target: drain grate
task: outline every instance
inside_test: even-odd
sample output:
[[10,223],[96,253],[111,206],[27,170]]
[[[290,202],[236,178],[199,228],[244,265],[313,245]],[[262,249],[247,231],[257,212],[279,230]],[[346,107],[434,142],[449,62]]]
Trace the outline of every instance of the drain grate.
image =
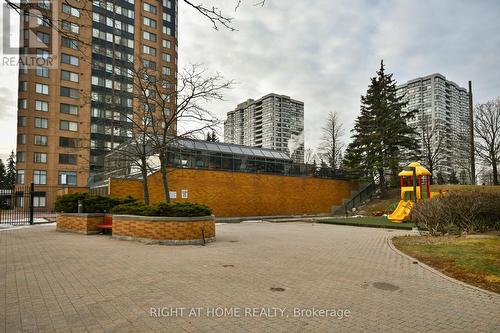
[[383,282],[374,282],[373,285],[375,288],[383,290],[391,291],[395,291],[401,289],[397,286],[389,283]]
[[285,289],[281,287],[271,287],[270,290],[274,292],[281,292],[285,291]]
[[232,264],[223,264],[225,265],[221,265],[224,267],[236,267]]

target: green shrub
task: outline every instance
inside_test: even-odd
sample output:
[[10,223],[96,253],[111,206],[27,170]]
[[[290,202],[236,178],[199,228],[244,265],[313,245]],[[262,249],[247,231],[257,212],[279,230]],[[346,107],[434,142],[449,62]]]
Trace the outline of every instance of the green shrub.
[[122,198],[92,195],[88,193],[75,193],[61,196],[56,199],[55,205],[55,209],[57,212],[74,213],[78,213],[78,202],[81,201],[83,206],[83,213],[99,213],[110,212],[112,208],[118,205],[136,202],[138,201],[131,197]]
[[478,232],[483,232],[493,230],[500,230],[500,211],[499,207],[500,201],[500,193],[496,192],[482,191],[468,191],[452,192],[448,194],[418,203],[415,207],[412,213],[412,218],[416,223],[419,228],[426,229],[433,235],[456,234]]
[[130,202],[132,203],[127,203],[118,205],[112,208],[111,212],[114,214],[129,215],[147,215],[146,212],[150,206],[148,206],[138,202]]
[[136,215],[147,216],[179,217],[191,217],[208,216],[212,214],[212,212],[210,208],[204,205],[186,202],[180,203],[159,203],[149,206],[135,202],[115,206],[112,210],[112,214]]

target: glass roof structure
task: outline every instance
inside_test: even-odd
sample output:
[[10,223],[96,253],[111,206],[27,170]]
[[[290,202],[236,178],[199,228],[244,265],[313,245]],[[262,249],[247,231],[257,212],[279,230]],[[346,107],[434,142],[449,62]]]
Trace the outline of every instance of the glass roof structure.
[[256,147],[247,146],[225,143],[196,140],[182,138],[175,141],[176,145],[184,147],[188,149],[230,154],[243,155],[266,158],[280,160],[291,161],[291,159],[286,152]]

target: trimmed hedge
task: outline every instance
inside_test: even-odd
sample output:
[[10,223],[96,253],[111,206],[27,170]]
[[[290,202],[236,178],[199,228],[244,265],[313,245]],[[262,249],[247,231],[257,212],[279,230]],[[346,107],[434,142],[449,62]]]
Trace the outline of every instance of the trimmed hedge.
[[124,204],[137,203],[137,200],[131,197],[121,198],[104,196],[92,195],[88,193],[75,193],[61,196],[56,199],[55,206],[55,211],[69,213],[78,213],[78,201],[82,202],[84,213],[101,213],[110,212],[113,207]]
[[141,203],[132,202],[130,203],[126,203],[116,206],[112,210],[113,214],[131,215],[150,216],[175,217],[192,217],[209,216],[212,214],[212,210],[208,207],[204,205],[186,202],[180,203],[159,203],[147,206]]
[[479,191],[466,191],[454,192],[418,203],[415,207],[412,213],[412,218],[419,228],[428,230],[431,235],[460,234],[464,233],[481,232],[496,230],[500,230],[500,192]]

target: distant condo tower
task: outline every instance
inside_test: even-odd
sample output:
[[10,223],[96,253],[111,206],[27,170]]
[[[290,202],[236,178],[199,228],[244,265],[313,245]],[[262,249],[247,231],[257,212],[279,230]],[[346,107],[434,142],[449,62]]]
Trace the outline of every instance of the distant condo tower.
[[271,93],[257,100],[250,99],[245,102],[238,104],[235,110],[227,113],[227,118],[224,124],[224,139],[226,143],[230,143],[272,149],[287,152],[294,161],[298,163],[304,163],[304,103],[300,101],[292,99],[288,96]]
[[457,179],[464,182],[468,181],[470,175],[468,171],[469,161],[469,156],[465,145],[468,143],[469,133],[469,102],[467,90],[448,80],[443,75],[436,73],[430,75],[414,79],[397,87],[398,96],[404,96],[403,100],[408,103],[403,110],[409,111],[418,110],[417,116],[408,123],[415,127],[418,133],[422,135],[420,121],[424,115],[428,117],[433,136],[431,145],[435,150],[440,140],[443,158],[434,169],[435,177],[439,170],[447,180],[453,170],[459,170],[456,175]]

